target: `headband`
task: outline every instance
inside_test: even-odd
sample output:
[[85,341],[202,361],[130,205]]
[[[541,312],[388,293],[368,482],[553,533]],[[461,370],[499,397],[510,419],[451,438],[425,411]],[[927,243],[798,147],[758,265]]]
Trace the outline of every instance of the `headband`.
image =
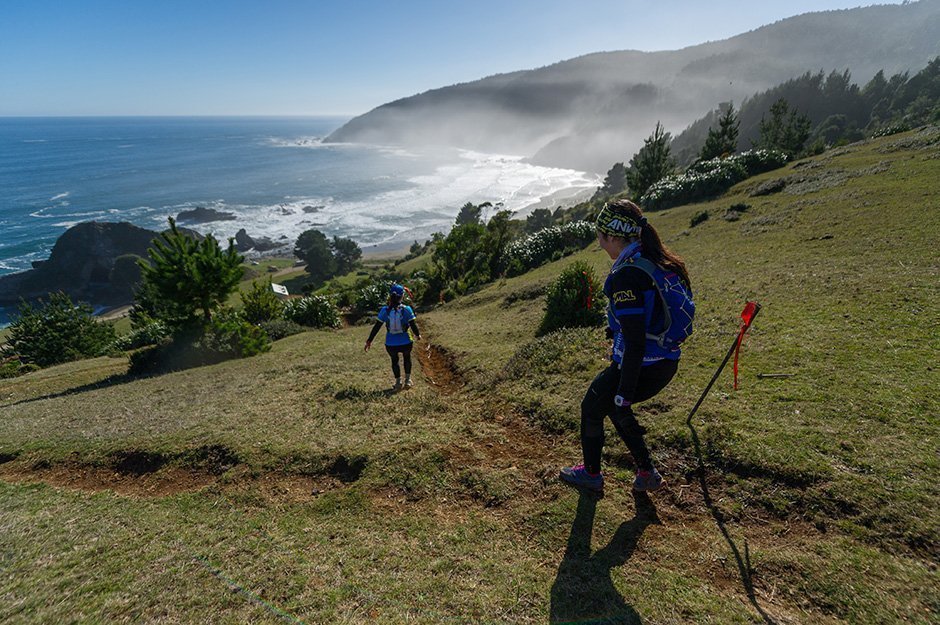
[[646,218],[642,217],[638,220],[634,219],[632,215],[620,214],[615,213],[609,205],[605,204],[598,215],[595,224],[597,230],[610,236],[624,237],[639,236],[647,222]]

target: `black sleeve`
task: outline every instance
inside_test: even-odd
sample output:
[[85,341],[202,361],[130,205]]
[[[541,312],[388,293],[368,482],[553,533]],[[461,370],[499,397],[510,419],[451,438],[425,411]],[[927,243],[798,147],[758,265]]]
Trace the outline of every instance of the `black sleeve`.
[[381,321],[377,321],[372,328],[367,342],[372,342],[377,334],[381,328],[383,324]]
[[614,315],[619,322],[624,341],[624,352],[621,363],[620,379],[617,394],[632,402],[645,351],[646,332],[645,309],[645,292],[652,287],[652,281],[647,273],[637,268],[625,267],[614,275],[611,291],[611,304]]
[[420,338],[420,331],[417,325],[416,320],[412,319],[409,324],[412,331],[417,338]]

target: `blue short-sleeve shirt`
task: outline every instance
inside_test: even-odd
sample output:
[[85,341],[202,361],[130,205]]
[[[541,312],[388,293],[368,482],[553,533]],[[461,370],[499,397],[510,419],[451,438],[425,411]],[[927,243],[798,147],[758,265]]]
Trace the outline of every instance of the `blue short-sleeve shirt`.
[[393,308],[387,306],[383,306],[378,313],[377,319],[386,325],[387,332],[386,337],[385,344],[389,346],[399,346],[411,344],[412,340],[409,331],[409,324],[417,317],[411,307],[406,305],[401,305]]

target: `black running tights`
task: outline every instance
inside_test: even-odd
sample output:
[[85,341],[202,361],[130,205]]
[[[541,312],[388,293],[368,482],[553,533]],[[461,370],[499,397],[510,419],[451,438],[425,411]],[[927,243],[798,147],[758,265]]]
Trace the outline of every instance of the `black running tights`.
[[396,379],[401,379],[401,370],[399,364],[398,354],[401,353],[403,355],[404,369],[406,377],[410,377],[412,368],[412,364],[411,355],[413,344],[410,343],[406,345],[394,346],[386,345],[386,349],[391,359],[391,364],[393,373]]
[[[602,449],[604,444],[604,416],[610,417],[618,433],[629,449],[638,467],[647,470],[652,468],[650,454],[643,437],[645,430],[637,421],[631,408],[616,408],[614,401],[620,379],[620,370],[615,362],[609,367],[597,375],[586,393],[581,405],[581,440],[585,466],[592,474],[600,471]],[[643,401],[656,395],[667,385],[677,371],[678,361],[662,360],[641,368],[634,395],[631,399],[632,404]]]

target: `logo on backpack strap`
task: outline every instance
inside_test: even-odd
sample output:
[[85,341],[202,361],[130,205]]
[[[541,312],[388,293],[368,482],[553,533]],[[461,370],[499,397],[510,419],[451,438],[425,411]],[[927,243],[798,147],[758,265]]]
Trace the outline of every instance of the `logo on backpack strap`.
[[636,297],[632,290],[624,290],[622,291],[618,291],[613,294],[614,302],[619,303],[631,302],[636,301]]

